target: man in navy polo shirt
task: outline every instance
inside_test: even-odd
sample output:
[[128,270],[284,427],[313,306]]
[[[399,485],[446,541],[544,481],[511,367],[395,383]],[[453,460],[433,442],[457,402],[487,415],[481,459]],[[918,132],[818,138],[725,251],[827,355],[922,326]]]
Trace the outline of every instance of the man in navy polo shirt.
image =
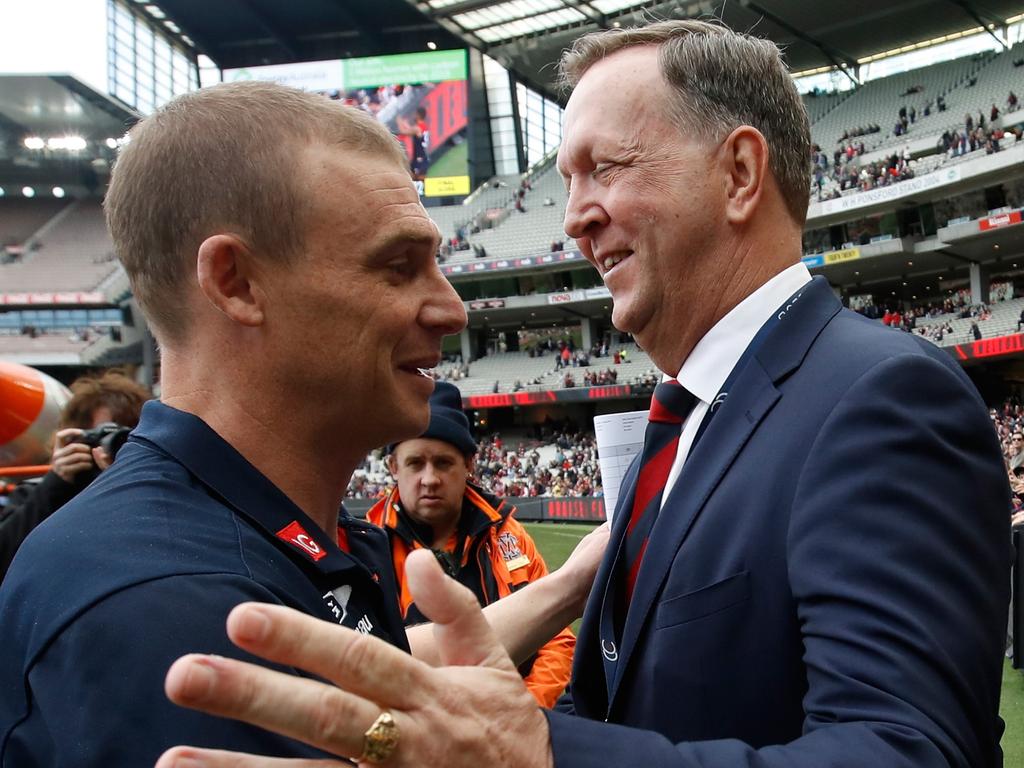
[[[385,532],[338,512],[351,472],[373,446],[417,435],[426,427],[433,381],[420,371],[438,364],[441,338],[464,327],[465,309],[435,263],[439,235],[418,199],[397,141],[374,119],[329,100],[272,84],[248,82],[217,86],[178,98],[136,126],[120,156],[106,200],[108,224],[135,294],[162,349],[162,401],[146,403],[140,422],[110,470],[41,527],[24,543],[0,591],[0,766],[145,766],[180,741],[292,757],[317,757],[324,753],[288,738],[175,706],[164,696],[164,677],[172,661],[189,650],[250,659],[226,639],[225,620],[231,608],[246,600],[283,605],[407,648]],[[576,588],[580,610],[588,585]]]

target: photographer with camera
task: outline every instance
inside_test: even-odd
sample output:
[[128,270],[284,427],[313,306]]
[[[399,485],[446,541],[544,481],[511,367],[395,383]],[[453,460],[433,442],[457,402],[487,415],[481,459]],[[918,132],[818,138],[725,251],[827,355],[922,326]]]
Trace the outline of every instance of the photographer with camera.
[[138,423],[142,405],[151,396],[143,387],[121,373],[111,370],[98,377],[87,376],[77,379],[71,386],[72,396],[61,415],[61,428],[55,434],[50,471],[39,480],[23,483],[12,493],[6,506],[0,508],[0,581],[6,573],[21,543],[32,530],[91,483],[111,463],[131,428]]

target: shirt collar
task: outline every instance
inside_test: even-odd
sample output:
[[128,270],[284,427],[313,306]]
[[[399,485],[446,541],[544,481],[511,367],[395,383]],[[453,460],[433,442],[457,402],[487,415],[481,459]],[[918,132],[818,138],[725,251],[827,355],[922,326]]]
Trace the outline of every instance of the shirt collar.
[[[154,445],[185,467],[209,492],[280,544],[303,564],[304,569],[326,574],[361,565],[337,546],[336,535],[328,535],[283,492],[199,417],[156,401],[144,403],[140,420],[130,439],[141,439]],[[343,511],[340,524],[345,525],[346,515]]]
[[676,378],[689,391],[704,402],[710,404],[724,385],[733,369],[759,330],[775,310],[800,288],[812,279],[806,266],[801,262],[787,268],[772,278],[747,297],[722,318],[702,337],[684,362]]

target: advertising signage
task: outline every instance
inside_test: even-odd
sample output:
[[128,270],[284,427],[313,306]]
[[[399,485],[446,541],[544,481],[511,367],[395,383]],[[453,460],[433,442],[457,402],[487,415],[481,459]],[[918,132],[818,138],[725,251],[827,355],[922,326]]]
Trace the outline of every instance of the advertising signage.
[[[518,392],[476,395],[463,397],[464,406],[474,409],[483,409],[546,404],[557,402],[578,402],[628,398],[645,394],[636,392],[631,385],[612,385],[608,386],[586,387],[540,391],[522,391]],[[645,392],[649,396],[650,390]]]
[[315,92],[366,111],[387,127],[403,143],[418,190],[424,197],[463,196],[470,193],[467,144],[468,118],[467,56],[465,50],[451,50],[244,68],[224,70],[225,81],[268,80]]
[[949,350],[960,362],[1013,355],[1018,355],[1024,352],[1024,334],[1014,334],[1006,336],[984,339],[968,343],[956,345]]

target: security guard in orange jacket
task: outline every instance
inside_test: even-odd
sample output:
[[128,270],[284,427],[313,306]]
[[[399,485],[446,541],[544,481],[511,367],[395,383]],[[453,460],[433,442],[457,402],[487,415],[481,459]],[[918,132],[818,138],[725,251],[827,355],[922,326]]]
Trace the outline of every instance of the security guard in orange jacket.
[[[394,445],[388,458],[389,469],[397,480],[397,487],[368,511],[367,519],[388,531],[404,621],[407,626],[427,621],[414,604],[405,579],[405,559],[416,548],[431,548],[447,573],[474,592],[482,606],[506,596],[547,573],[547,567],[529,534],[513,517],[515,507],[484,492],[471,481],[476,445],[462,409],[460,391],[450,383],[438,382],[431,398],[431,418],[427,430],[418,438]],[[562,693],[569,679],[576,636],[566,627],[520,668],[528,688],[542,706],[551,707]]]

